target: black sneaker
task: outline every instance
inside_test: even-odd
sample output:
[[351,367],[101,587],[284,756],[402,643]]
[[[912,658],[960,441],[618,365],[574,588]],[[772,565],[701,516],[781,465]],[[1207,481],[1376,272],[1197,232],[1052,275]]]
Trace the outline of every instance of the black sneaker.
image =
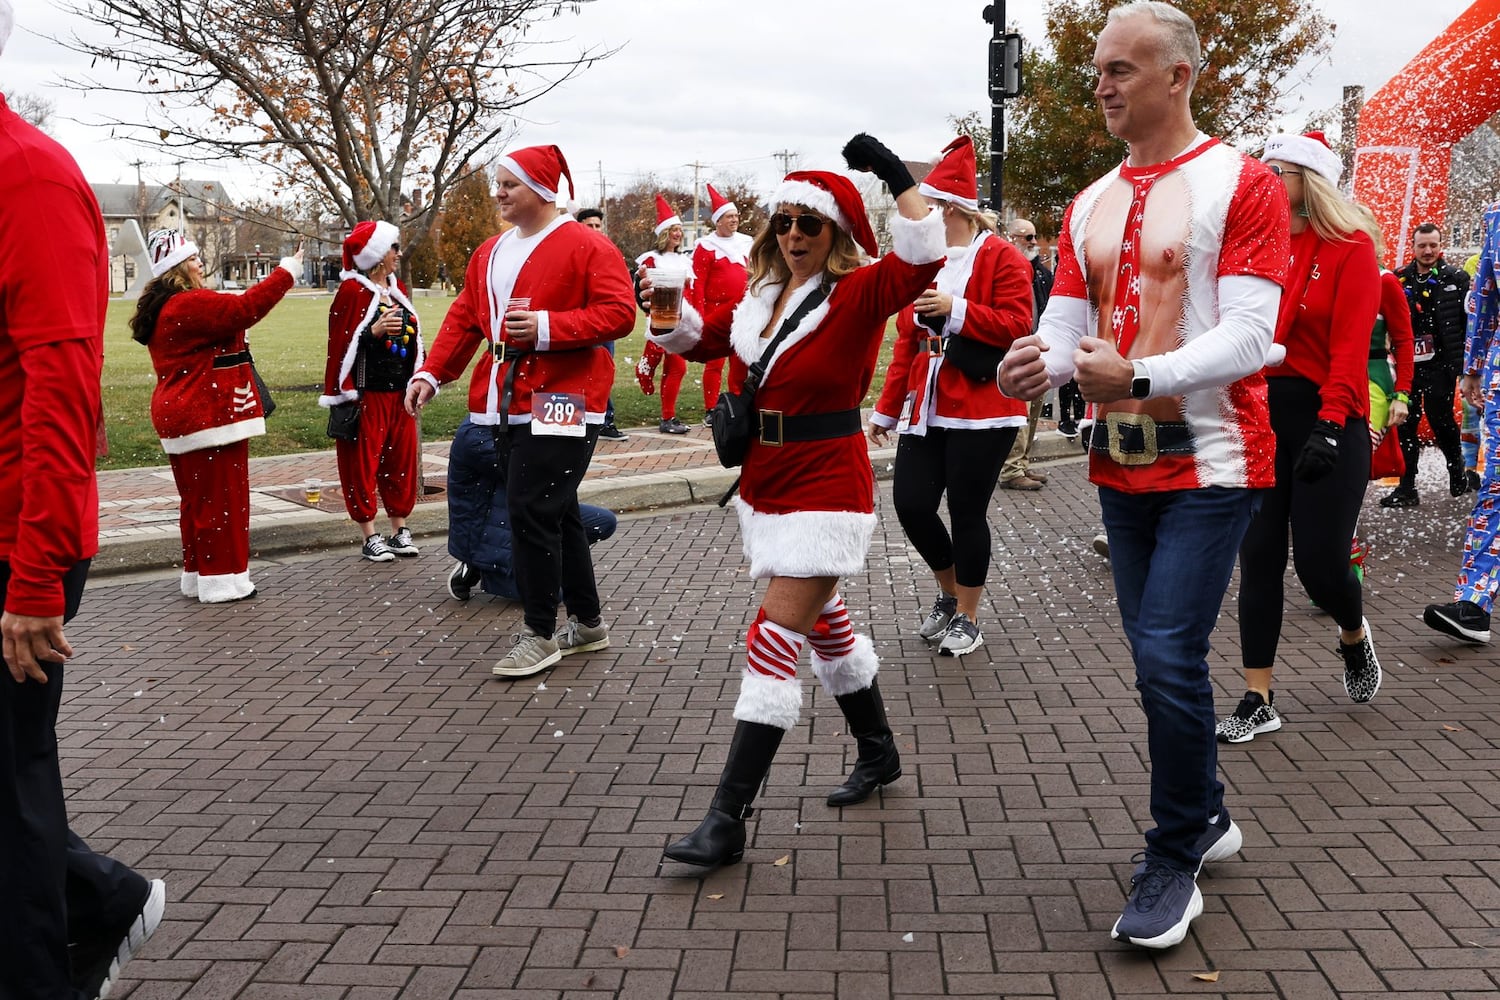
[[1427,605],[1422,619],[1430,628],[1467,642],[1478,644],[1489,642],[1491,637],[1490,626],[1490,615],[1473,602],[1457,601],[1446,605]]
[[920,625],[918,631],[919,636],[929,641],[941,641],[957,610],[956,596],[944,594],[940,594],[932,609]]
[[1247,691],[1232,715],[1219,721],[1216,726],[1216,737],[1220,743],[1241,743],[1251,741],[1257,734],[1279,730],[1282,725],[1281,718],[1274,708],[1274,690],[1268,702],[1256,691]]
[[620,429],[612,422],[607,422],[602,425],[599,436],[602,439],[619,441],[628,439],[629,435]]
[[1466,470],[1466,478],[1469,490],[1473,492],[1479,492],[1482,487],[1482,482],[1481,478],[1477,472],[1473,470]]
[[1059,422],[1058,429],[1059,433],[1065,437],[1071,439],[1076,438],[1079,432],[1078,425],[1074,422],[1069,421]]
[[1470,491],[1467,469],[1449,469],[1450,489],[1450,496],[1457,498]]
[[713,426],[714,418],[714,410],[710,409],[705,412],[702,422],[702,426],[706,428],[710,428]]
[[121,971],[121,967],[139,952],[161,923],[166,900],[165,884],[161,879],[149,882],[147,897],[140,911],[122,932],[108,936],[104,942],[69,944],[69,955],[73,970],[72,983],[89,1000],[100,1000],[108,996]]
[[368,561],[377,562],[388,562],[396,560],[396,554],[390,549],[385,540],[380,534],[376,533],[368,537],[364,542],[361,549],[361,556]]
[[447,588],[450,596],[459,601],[467,601],[471,596],[473,587],[481,582],[481,573],[478,569],[460,561],[451,570],[447,580]]
[[671,418],[661,420],[659,426],[659,432],[665,434],[685,434],[689,432],[689,428],[675,416]]
[[419,548],[415,545],[410,529],[404,526],[395,532],[387,541],[387,548],[398,556],[409,557],[416,557],[419,553]]
[[1371,701],[1381,686],[1382,672],[1373,647],[1372,632],[1367,619],[1362,619],[1364,639],[1349,646],[1339,641],[1338,650],[1345,662],[1344,685],[1347,694],[1353,702],[1361,704]]
[[1420,505],[1420,498],[1415,488],[1399,486],[1379,501],[1379,506],[1386,508],[1400,508],[1415,507]]

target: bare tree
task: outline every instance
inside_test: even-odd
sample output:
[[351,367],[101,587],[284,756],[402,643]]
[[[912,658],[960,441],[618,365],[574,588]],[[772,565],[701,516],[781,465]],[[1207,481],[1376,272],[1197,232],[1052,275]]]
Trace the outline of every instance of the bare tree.
[[[130,84],[77,80],[75,87],[148,95],[140,120],[112,120],[126,136],[189,161],[249,160],[268,168],[274,181],[268,193],[300,203],[323,203],[348,225],[371,218],[403,222],[411,243],[423,239],[449,186],[495,153],[494,144],[509,133],[517,110],[614,50],[589,49],[562,54],[559,43],[537,43],[526,36],[540,23],[578,10],[591,0],[160,0],[74,0],[67,9],[114,31],[108,42],[73,36],[62,44],[136,76]],[[426,198],[411,217],[402,219],[403,191],[425,189]]]
[[26,92],[7,93],[6,100],[10,108],[21,118],[37,128],[45,131],[56,108],[53,102],[37,94]]

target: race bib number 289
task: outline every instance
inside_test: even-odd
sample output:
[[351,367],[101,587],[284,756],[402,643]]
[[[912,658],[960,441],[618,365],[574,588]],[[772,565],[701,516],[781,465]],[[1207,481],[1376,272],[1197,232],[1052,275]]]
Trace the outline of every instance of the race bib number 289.
[[576,437],[584,437],[586,433],[585,422],[585,407],[583,395],[574,393],[537,393],[532,396],[532,421],[531,434],[538,435]]

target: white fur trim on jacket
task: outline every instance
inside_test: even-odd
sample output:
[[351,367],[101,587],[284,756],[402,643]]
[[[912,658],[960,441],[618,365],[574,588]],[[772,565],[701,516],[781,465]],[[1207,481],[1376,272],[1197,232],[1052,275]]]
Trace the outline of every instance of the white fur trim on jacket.
[[[341,386],[350,374],[357,357],[361,334],[373,321],[380,302],[381,289],[366,275],[359,271],[341,271],[340,280],[354,280],[373,294],[363,319],[355,330],[341,360],[336,385]],[[336,404],[357,399],[361,396],[357,389],[342,390],[334,395],[320,395],[318,401],[320,407],[329,408]],[[386,292],[399,304],[415,315],[417,310],[407,297],[401,293],[394,275],[388,275]],[[419,323],[416,339],[416,356],[414,370],[420,370],[424,359],[423,342]]]
[[840,209],[833,195],[823,188],[806,181],[787,181],[782,184],[771,198],[768,211],[774,215],[784,205],[800,205],[832,220],[846,233],[853,233],[850,221]]
[[680,309],[680,318],[678,326],[670,332],[659,335],[650,333],[648,328],[646,339],[669,353],[680,354],[693,349],[701,339],[703,328],[703,317],[684,297]]
[[793,729],[799,720],[802,701],[802,688],[800,678],[781,680],[746,671],[742,676],[741,690],[733,714],[735,720],[772,726],[785,730]]
[[247,598],[255,589],[251,582],[248,570],[240,573],[212,575],[199,575],[198,580],[197,596],[200,603],[221,603]]
[[[765,348],[760,336],[769,323],[782,287],[779,283],[760,287],[755,293],[748,292],[734,309],[731,330],[731,345],[735,353],[748,365],[758,361]],[[836,284],[823,302],[805,316],[794,330],[781,343],[765,368],[768,374],[778,358],[819,326],[830,310],[833,297],[838,293]],[[783,317],[790,316],[818,285],[809,281],[792,293],[786,304]]]
[[940,209],[933,208],[923,220],[912,220],[898,214],[891,217],[890,224],[893,253],[902,260],[912,264],[924,264],[944,259],[948,251],[944,224]]
[[206,428],[190,434],[175,438],[161,440],[164,452],[170,455],[181,454],[213,447],[219,447],[266,433],[264,418],[258,417],[253,419],[236,421],[219,426]]
[[739,496],[735,500],[740,523],[743,551],[750,564],[750,577],[757,580],[777,576],[798,578],[851,575],[863,571],[876,520],[876,514],[845,511],[801,511],[779,514],[757,512]]
[[837,697],[868,689],[872,684],[878,672],[879,660],[874,651],[872,640],[866,635],[857,633],[854,637],[854,648],[847,656],[832,660],[823,658],[813,649],[811,658],[813,670],[827,693]]

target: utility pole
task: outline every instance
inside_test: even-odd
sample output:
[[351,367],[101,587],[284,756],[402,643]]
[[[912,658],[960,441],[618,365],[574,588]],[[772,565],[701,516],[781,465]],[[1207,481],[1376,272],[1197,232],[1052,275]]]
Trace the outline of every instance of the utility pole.
[[599,199],[598,208],[603,213],[604,231],[608,235],[611,214],[606,208],[608,187],[602,165],[602,160],[598,160],[597,164],[599,191]]
[[185,199],[183,193],[181,170],[183,161],[176,161],[177,179],[176,185],[178,224],[179,234],[185,233],[185,218],[186,212]]
[[781,161],[782,173],[784,175],[791,172],[791,164],[793,160],[798,154],[794,151],[784,149],[782,150],[773,152],[771,155]]
[[700,172],[703,164],[696,160],[689,165],[694,168],[693,197],[694,242],[702,230],[700,211]]
[[136,195],[137,221],[144,232],[148,232],[145,217],[146,202],[141,171],[144,161],[136,160],[129,164],[136,168],[137,174],[137,190]]
[[1022,39],[1019,34],[1007,33],[1005,27],[1005,0],[997,0],[983,8],[982,17],[993,29],[989,52],[989,84],[992,107],[991,146],[990,152],[991,166],[990,198],[991,208],[998,214],[1003,210],[1004,100],[1021,94]]

